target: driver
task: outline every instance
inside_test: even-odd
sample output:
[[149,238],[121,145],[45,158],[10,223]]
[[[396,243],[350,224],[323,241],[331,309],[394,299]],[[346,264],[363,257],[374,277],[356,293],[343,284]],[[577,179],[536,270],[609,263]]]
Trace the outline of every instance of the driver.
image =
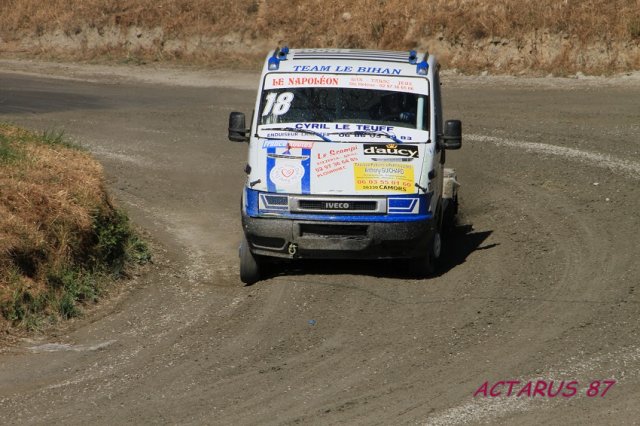
[[407,98],[413,97],[409,94],[401,93],[393,93],[382,96],[380,99],[380,103],[375,105],[370,112],[372,118],[384,121],[390,121],[413,122],[416,116],[415,112],[416,104]]

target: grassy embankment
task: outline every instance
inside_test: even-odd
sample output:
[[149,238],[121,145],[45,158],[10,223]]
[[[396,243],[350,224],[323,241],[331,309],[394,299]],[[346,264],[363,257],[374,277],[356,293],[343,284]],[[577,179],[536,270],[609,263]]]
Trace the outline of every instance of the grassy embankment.
[[149,260],[149,253],[145,244],[133,232],[125,214],[114,207],[105,189],[101,166],[86,152],[67,143],[58,132],[38,135],[0,122],[0,332],[10,327],[38,329],[62,318],[74,317],[81,313],[82,305],[96,302],[113,278],[125,276],[131,263],[142,263]]
[[417,48],[437,53],[445,66],[471,72],[485,69],[492,72],[511,73],[521,72],[567,74],[579,71],[595,74],[607,74],[640,69],[640,0],[439,0],[357,0],[350,2],[334,0],[61,0],[5,0],[0,3],[0,54],[36,56],[57,59],[129,61],[172,61],[220,66],[254,67],[263,57],[266,50],[285,43],[292,47],[323,47],[404,49]]

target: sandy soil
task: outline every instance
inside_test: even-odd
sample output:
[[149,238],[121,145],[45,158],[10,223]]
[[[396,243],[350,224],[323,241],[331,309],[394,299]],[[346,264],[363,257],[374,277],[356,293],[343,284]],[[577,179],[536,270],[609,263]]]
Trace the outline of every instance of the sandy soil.
[[[237,272],[237,246],[240,236],[238,204],[247,146],[226,141],[227,116],[232,110],[251,112],[258,74],[127,67],[112,68],[0,60],[0,119],[36,129],[64,129],[72,138],[88,147],[104,163],[113,193],[155,241],[156,261],[149,273],[130,282],[125,292],[67,328],[5,347],[0,354],[0,414],[19,424],[209,423],[224,424],[354,423],[359,424],[428,424],[573,422],[632,424],[640,417],[639,255],[640,203],[639,78],[635,75],[606,79],[528,79],[446,76],[444,88],[446,118],[463,119],[463,149],[447,156],[462,182],[460,223],[448,244],[440,274],[429,280],[411,280],[396,263],[333,263],[309,262],[282,269],[280,274],[248,288],[240,287]],[[473,396],[484,382],[519,380],[518,391],[529,381],[578,381],[574,397]],[[589,382],[608,379],[617,380],[605,397],[587,397]]]

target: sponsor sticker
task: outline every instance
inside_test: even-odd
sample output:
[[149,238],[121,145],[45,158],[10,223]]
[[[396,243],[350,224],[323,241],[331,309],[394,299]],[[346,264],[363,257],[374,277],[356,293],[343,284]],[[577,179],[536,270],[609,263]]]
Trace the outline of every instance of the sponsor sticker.
[[288,186],[299,183],[305,173],[304,167],[299,164],[286,162],[286,163],[278,164],[274,166],[269,175],[270,178],[273,183],[280,186]]
[[[333,66],[293,65],[295,72],[287,73],[269,74],[265,79],[264,90],[306,87],[345,87],[365,89],[386,90],[414,93],[429,94],[429,87],[426,79],[418,77],[402,76],[402,69],[394,68],[371,66],[356,67],[339,65]],[[290,102],[289,95],[280,99],[279,94],[266,101],[272,106],[264,111],[272,112],[271,107],[278,105],[276,112],[287,109],[286,105]],[[317,74],[318,71],[323,72],[330,72]],[[329,74],[334,72],[338,74]]]
[[322,178],[340,173],[346,171],[351,163],[358,161],[358,145],[351,145],[346,147],[337,147],[315,153],[315,176],[318,178]]
[[292,149],[310,149],[314,146],[314,142],[300,141],[274,140],[265,140],[262,144],[262,148],[287,148],[287,150]]
[[410,159],[419,158],[419,153],[418,146],[414,145],[382,144],[364,144],[363,147],[364,154],[368,156],[387,156],[400,157]]
[[355,163],[354,168],[355,186],[357,191],[377,191],[407,193],[414,193],[414,170],[412,165],[408,164],[399,164],[395,162],[372,162],[370,163]]

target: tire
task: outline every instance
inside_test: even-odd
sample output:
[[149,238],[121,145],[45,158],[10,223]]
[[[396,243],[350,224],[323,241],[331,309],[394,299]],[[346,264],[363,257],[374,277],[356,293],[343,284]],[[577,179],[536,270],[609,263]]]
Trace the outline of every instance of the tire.
[[442,211],[440,208],[436,217],[436,229],[434,229],[433,234],[427,248],[426,252],[423,256],[410,260],[409,268],[413,275],[422,278],[433,276],[437,269],[437,263],[442,251]]
[[446,235],[450,233],[454,229],[455,225],[456,216],[458,211],[458,204],[457,197],[451,199],[447,199],[443,200],[443,208],[442,229],[442,233]]
[[246,236],[243,236],[239,250],[240,264],[240,278],[244,285],[252,285],[261,279],[260,263],[257,257],[251,252]]
[[441,238],[441,234],[439,230],[436,230],[427,250],[427,254],[417,260],[418,274],[421,278],[433,276],[437,269],[437,263],[441,253],[442,242]]

